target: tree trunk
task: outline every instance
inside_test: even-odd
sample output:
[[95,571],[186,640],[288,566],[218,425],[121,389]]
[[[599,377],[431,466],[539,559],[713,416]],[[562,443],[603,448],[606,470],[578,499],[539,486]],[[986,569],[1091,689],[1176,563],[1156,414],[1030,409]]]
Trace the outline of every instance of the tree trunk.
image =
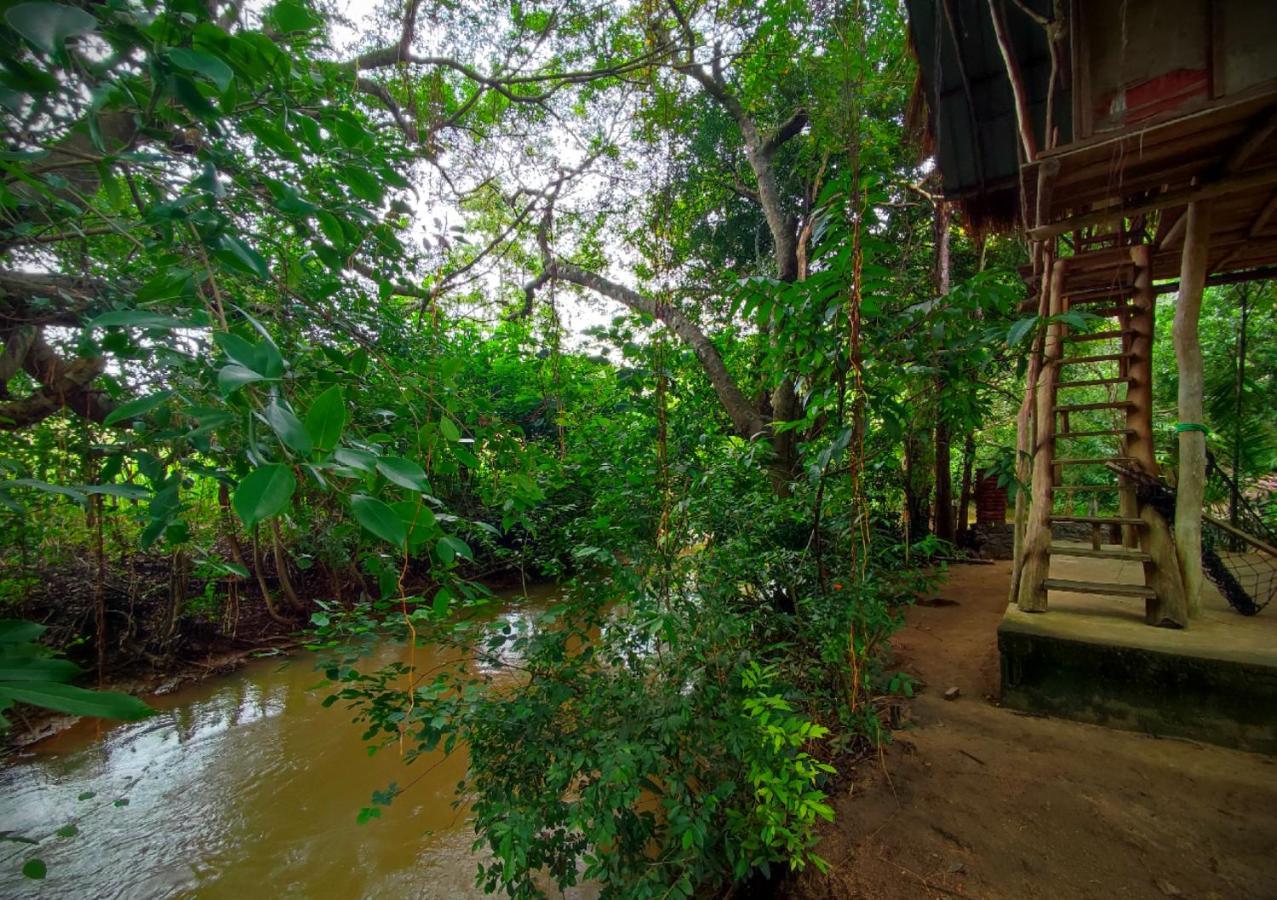
[[924,434],[912,433],[905,436],[904,455],[905,526],[907,543],[913,544],[930,534],[931,494],[932,487],[931,464],[927,451],[927,442]]
[[[942,375],[936,379],[936,401],[934,405],[936,417],[934,436],[935,444],[935,533],[941,539],[952,542],[955,536],[953,512],[951,466],[951,428],[946,416],[946,406],[943,401],[946,388],[946,378]],[[937,298],[943,298],[949,293],[951,277],[950,248],[950,207],[942,199],[934,206],[934,223],[935,259],[934,282]]]
[[975,451],[975,440],[973,432],[968,432],[964,440],[962,462],[962,474],[959,503],[957,509],[955,536],[961,542],[969,529],[969,510],[973,485],[973,471]]
[[1173,332],[1178,371],[1178,448],[1177,497],[1174,532],[1190,617],[1200,615],[1202,586],[1201,521],[1205,482],[1205,435],[1203,431],[1203,367],[1198,325],[1206,275],[1211,211],[1203,200],[1188,204],[1180,278],[1180,289],[1176,304]]

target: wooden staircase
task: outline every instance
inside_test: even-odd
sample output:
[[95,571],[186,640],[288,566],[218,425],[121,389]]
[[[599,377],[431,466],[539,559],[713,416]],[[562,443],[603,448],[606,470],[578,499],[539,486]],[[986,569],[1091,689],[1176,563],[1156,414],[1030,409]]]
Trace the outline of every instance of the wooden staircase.
[[[1181,626],[1187,622],[1183,591],[1168,524],[1152,507],[1140,507],[1134,484],[1120,473],[1124,467],[1156,476],[1152,431],[1151,355],[1155,306],[1148,245],[1136,245],[1087,251],[1049,263],[1043,285],[1050,315],[1033,400],[1035,415],[1031,500],[1023,539],[1017,602],[1022,611],[1046,611],[1050,591],[1145,599],[1147,619],[1151,624]],[[1052,555],[1141,563],[1144,584],[1076,580],[1049,577]],[[1052,528],[1068,523],[1091,525],[1091,546],[1054,541]],[[1088,313],[1094,318],[1083,328],[1073,328],[1060,317],[1072,311]],[[1089,509],[1083,514],[1074,510],[1079,497],[1089,497]],[[1096,468],[1107,478],[1103,484],[1094,479]],[[1100,513],[1101,505],[1117,511]],[[1096,456],[1096,444],[1106,444]],[[1112,536],[1105,547],[1105,531]]]

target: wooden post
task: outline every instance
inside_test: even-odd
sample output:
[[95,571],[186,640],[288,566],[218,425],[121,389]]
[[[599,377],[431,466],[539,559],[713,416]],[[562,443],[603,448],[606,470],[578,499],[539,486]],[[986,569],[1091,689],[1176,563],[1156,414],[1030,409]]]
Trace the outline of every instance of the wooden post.
[[[1126,372],[1129,378],[1126,399],[1131,403],[1126,412],[1126,426],[1132,433],[1125,436],[1126,455],[1134,459],[1137,467],[1150,476],[1157,475],[1152,423],[1153,395],[1151,382],[1156,300],[1151,278],[1151,250],[1146,244],[1131,247],[1131,257],[1137,268],[1131,312],[1126,318],[1129,356]],[[1187,607],[1179,561],[1168,522],[1150,504],[1138,505],[1133,486],[1124,480],[1122,495],[1122,514],[1138,516],[1145,524],[1137,529],[1139,544],[1151,559],[1143,564],[1146,585],[1153,589],[1155,597],[1146,601],[1145,619],[1149,624],[1166,627],[1182,627],[1187,624]]]
[[[1024,539],[1028,518],[1028,503],[1023,486],[1031,480],[1031,464],[1030,455],[1035,444],[1035,431],[1032,412],[1037,380],[1042,367],[1043,342],[1039,340],[1031,350],[1025,385],[1025,395],[1017,415],[1017,433],[1015,471],[1017,484],[1013,520],[1013,540],[1012,563],[1008,603],[1018,602],[1020,579],[1023,561]],[[1045,320],[1049,312],[1050,274],[1054,257],[1044,244],[1035,243],[1035,248],[1042,247],[1043,270],[1039,292],[1038,315]]]
[[[1049,574],[1052,502],[1054,481],[1053,462],[1055,438],[1055,395],[1059,372],[1057,361],[1061,356],[1063,325],[1057,321],[1047,326],[1042,366],[1035,385],[1035,400],[1038,425],[1032,463],[1032,491],[1026,526],[1019,583],[1018,607],[1025,612],[1045,612],[1047,608],[1047,594],[1044,583]],[[1063,284],[1066,260],[1057,260],[1049,270],[1049,316],[1059,316],[1063,307]]]
[[1203,367],[1198,328],[1199,317],[1206,276],[1210,223],[1210,207],[1200,200],[1188,204],[1181,266],[1180,285],[1173,326],[1173,334],[1178,372],[1179,457],[1175,522],[1175,537],[1189,616],[1200,615],[1202,582],[1201,547],[1201,527],[1205,480],[1205,435],[1200,429],[1203,417]]

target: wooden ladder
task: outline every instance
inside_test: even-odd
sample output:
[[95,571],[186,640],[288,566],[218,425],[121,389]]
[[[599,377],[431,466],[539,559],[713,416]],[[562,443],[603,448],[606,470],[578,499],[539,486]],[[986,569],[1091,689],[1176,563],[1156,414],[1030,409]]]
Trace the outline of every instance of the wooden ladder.
[[[1183,604],[1183,592],[1168,525],[1153,508],[1140,509],[1134,484],[1120,475],[1115,484],[1069,483],[1063,473],[1072,469],[1107,469],[1112,462],[1156,475],[1152,432],[1151,350],[1154,332],[1155,295],[1152,289],[1149,247],[1140,245],[1097,250],[1054,261],[1046,276],[1050,316],[1034,398],[1036,417],[1030,510],[1025,532],[1017,605],[1029,612],[1046,611],[1050,590],[1145,599],[1147,620],[1156,625],[1184,625],[1176,609]],[[1142,563],[1144,584],[1058,579],[1049,575],[1051,555]],[[1092,525],[1091,545],[1054,542],[1052,528],[1069,522]],[[1103,327],[1072,331],[1061,315],[1080,310],[1109,321]],[[1110,451],[1098,456],[1080,454],[1070,449],[1094,438],[1112,439]],[[1116,493],[1119,513],[1099,515],[1097,497]],[[1073,505],[1077,494],[1090,496],[1090,507],[1086,514],[1074,514]],[[1105,547],[1101,535],[1103,530],[1120,531],[1121,539]],[[1109,421],[1084,421],[1107,412]],[[1103,388],[1107,396],[1097,401],[1094,389]]]

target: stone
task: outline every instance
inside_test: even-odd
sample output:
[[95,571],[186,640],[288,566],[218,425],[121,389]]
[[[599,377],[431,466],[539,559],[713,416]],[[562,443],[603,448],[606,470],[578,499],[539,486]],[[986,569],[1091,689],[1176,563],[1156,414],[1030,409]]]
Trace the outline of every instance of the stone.
[[952,686],[945,690],[943,695],[944,699],[948,701],[956,700],[961,694],[961,690],[956,686]]

